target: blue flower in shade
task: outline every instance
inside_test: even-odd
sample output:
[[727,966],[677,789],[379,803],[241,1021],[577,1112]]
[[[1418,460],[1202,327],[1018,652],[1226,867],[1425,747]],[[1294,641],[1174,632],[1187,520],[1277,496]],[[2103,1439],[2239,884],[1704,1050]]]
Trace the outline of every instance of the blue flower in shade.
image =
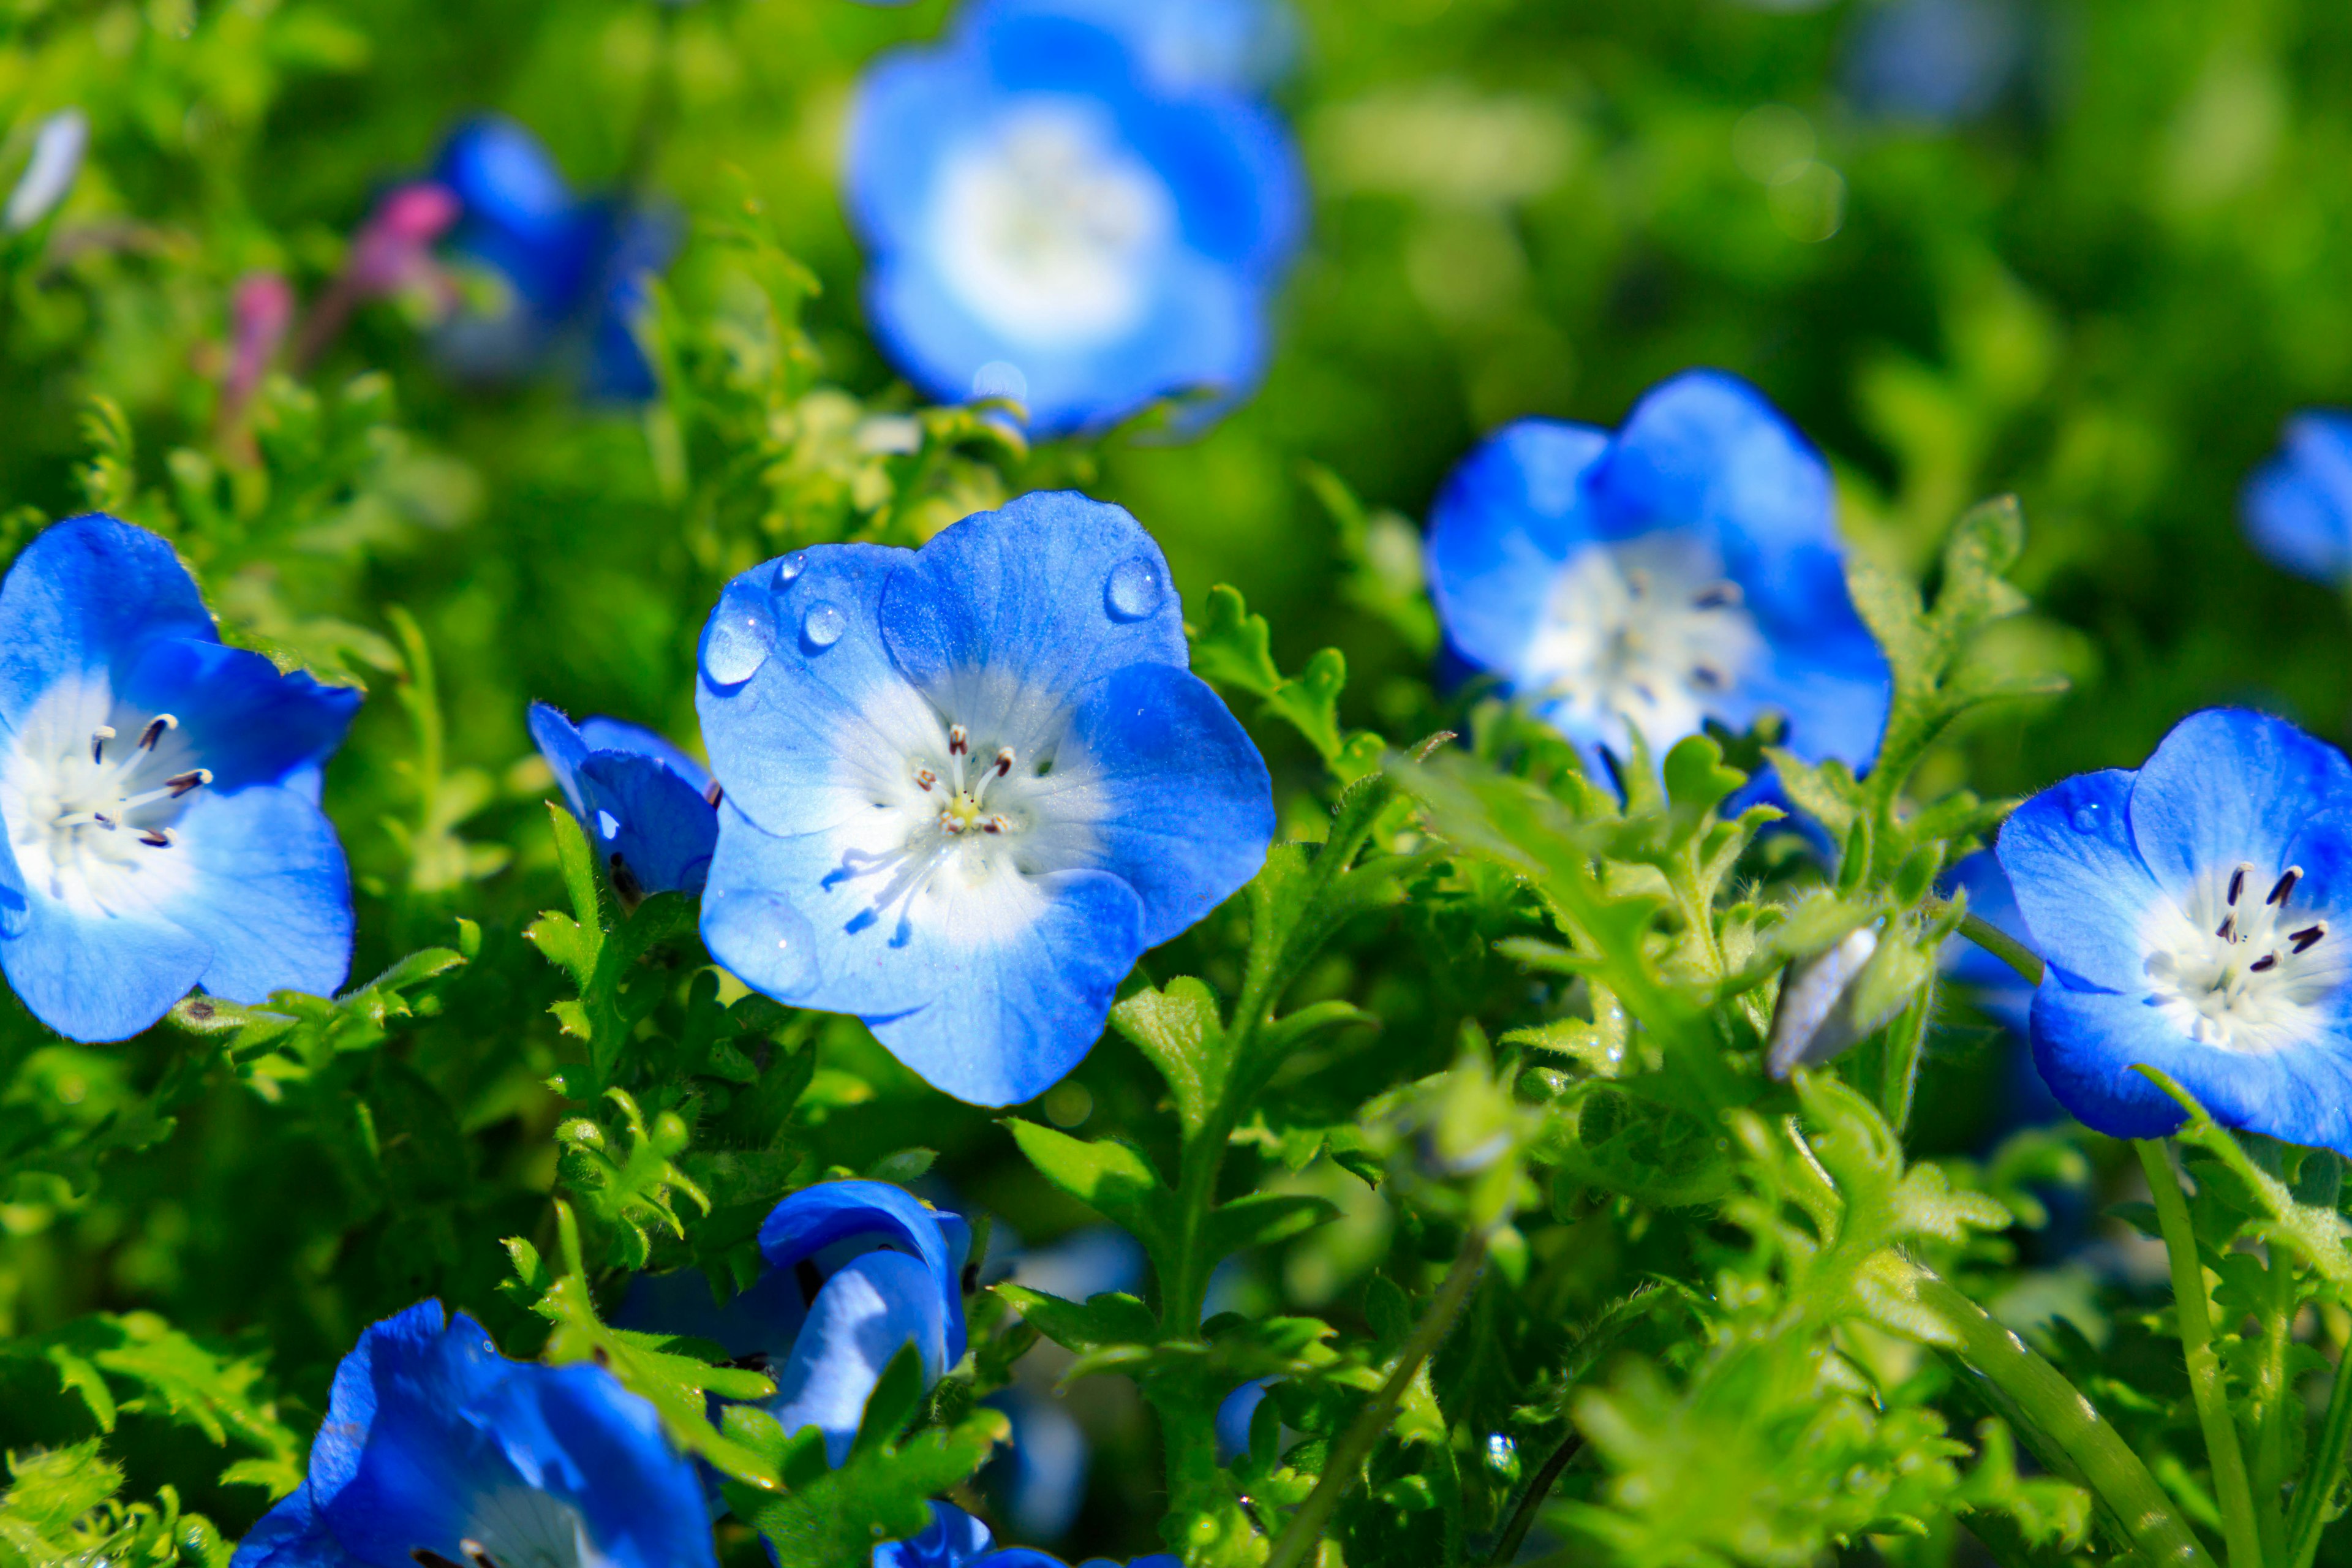
[[534,702],[530,710],[530,728],[572,813],[608,867],[615,890],[630,904],[649,893],[675,890],[698,893],[704,883],[716,841],[719,790],[707,770],[663,737],[645,728],[599,716],[575,725],[548,704]]
[[478,1323],[429,1300],[371,1327],[339,1367],[305,1482],[262,1519],[236,1552],[231,1568],[694,1568],[717,1562],[695,1468],[672,1447],[652,1406],[595,1365],[555,1367],[502,1358]]
[[1027,1100],[1062,1078],[1099,1035],[1114,989],[1143,951],[1177,935],[1248,880],[1262,864],[1274,826],[1270,780],[1259,753],[1219,699],[1189,670],[1180,605],[1159,547],[1125,510],[1070,492],[1031,494],[950,527],[919,550],[822,545],[746,572],[728,585],[702,636],[698,707],[724,799],[701,924],[711,954],[746,984],[785,1003],[860,1016],[899,1060],[949,1094],[991,1107]]
[[340,743],[361,695],[278,669],[261,655],[224,646],[191,578],[165,542],[147,531],[94,513],[51,526],[21,552],[0,589],[0,965],[18,997],[44,1024],[78,1041],[121,1040],[149,1026],[194,986],[248,1005],[281,988],[330,994],[347,975],[353,935],[348,872],[341,845],[318,804],[322,763]]
[[1269,109],[1213,82],[1172,80],[1139,52],[1136,27],[1106,21],[1102,6],[1024,4],[978,6],[944,46],[887,56],[862,79],[848,127],[845,197],[870,252],[867,304],[876,332],[897,364],[929,395],[943,400],[1001,395],[1024,404],[1034,429],[1047,434],[1110,423],[1163,396],[1202,388],[1230,399],[1256,383],[1268,353],[1268,300],[1304,227],[1305,187],[1289,134]]
[[1865,114],[1929,125],[1950,125],[1979,117],[1993,106],[2016,74],[2023,58],[2024,32],[2021,18],[2007,0],[1891,0],[1861,14],[1843,71],[1848,94]]
[[[996,1547],[986,1525],[951,1504],[932,1502],[933,1522],[919,1534],[906,1541],[881,1543],[873,1550],[872,1568],[1070,1568],[1062,1559],[1029,1547]],[[1134,1559],[1126,1568],[1181,1568],[1173,1554],[1156,1553]],[[1088,1559],[1076,1568],[1120,1568],[1108,1559]]]
[[1830,473],[1821,458],[1754,387],[1723,372],[1696,370],[1662,384],[1640,400],[1618,433],[1538,418],[1512,424],[1490,437],[1453,470],[1435,501],[1426,552],[1432,592],[1451,644],[1470,664],[1495,673],[1597,763],[1600,750],[1624,758],[1634,729],[1659,752],[1711,719],[1741,731],[1769,709],[1787,716],[1789,749],[1811,761],[1833,756],[1860,766],[1874,753],[1891,694],[1889,670],[1846,592]]
[[782,1200],[764,1221],[758,1239],[766,1270],[750,1289],[716,1307],[702,1275],[690,1271],[636,1279],[616,1321],[626,1327],[712,1340],[738,1358],[763,1363],[777,1389],[763,1405],[789,1434],[814,1425],[824,1432],[829,1458],[836,1466],[846,1458],[871,1392],[892,1357],[909,1342],[918,1348],[928,1384],[961,1359],[967,1342],[961,1289],[971,1232],[960,1215],[930,1209],[899,1187],[868,1180],[822,1183]]
[[[2033,988],[2006,962],[1956,931],[1945,943],[1939,964],[1946,975],[1968,989],[1971,998],[1985,1014],[2021,1037],[2027,1035]],[[1958,861],[1944,878],[1946,896],[1964,889],[1969,911],[2032,952],[2037,947],[1997,855],[1988,850],[1974,853]]]
[[2352,582],[2352,412],[2315,409],[2297,414],[2285,424],[2282,450],[2256,471],[2244,487],[2241,509],[2247,534],[2261,552],[2284,569],[2335,587]]
[[461,215],[448,242],[455,252],[496,278],[507,295],[495,310],[462,311],[441,327],[436,348],[455,373],[468,379],[508,380],[553,361],[567,367],[593,399],[643,402],[656,392],[654,374],[635,340],[635,325],[647,308],[646,280],[666,268],[677,249],[676,224],[666,215],[611,198],[576,198],[540,142],[524,127],[503,118],[484,115],[461,126],[444,145],[432,177],[457,197]]
[[2158,1136],[2179,1124],[2181,1111],[2134,1066],[2156,1067],[2194,1094],[2223,1124],[2352,1154],[2352,762],[2281,719],[2225,708],[2195,714],[2174,728],[2139,771],[2108,770],[2069,778],[2025,802],[2002,827],[1997,853],[2047,965],[2030,1016],[2035,1063],[2062,1104],[2090,1127],[2117,1136]]

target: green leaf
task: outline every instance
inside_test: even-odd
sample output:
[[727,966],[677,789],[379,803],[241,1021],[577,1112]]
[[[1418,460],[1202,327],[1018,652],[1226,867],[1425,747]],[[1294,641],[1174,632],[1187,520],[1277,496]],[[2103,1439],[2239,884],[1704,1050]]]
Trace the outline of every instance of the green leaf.
[[920,1352],[910,1340],[893,1354],[868,1396],[852,1447],[853,1456],[883,1450],[898,1439],[924,1401],[926,1383]]
[[[916,1535],[930,1522],[929,1499],[968,1481],[1009,1433],[1009,1422],[997,1411],[981,1406],[952,1426],[923,1430],[899,1446],[860,1448],[837,1470],[820,1469],[780,1494],[763,1494],[740,1485],[726,1487],[731,1510],[766,1538],[781,1568],[869,1568],[876,1545]],[[824,1448],[814,1449],[821,1468]]]
[[1186,976],[1174,979],[1162,990],[1143,989],[1120,999],[1111,1010],[1111,1023],[1155,1065],[1170,1085],[1181,1122],[1190,1133],[1205,1124],[1215,1088],[1222,1083],[1226,1067],[1223,1028],[1214,993],[1202,980]]
[[1374,766],[1380,743],[1345,734],[1338,717],[1338,699],[1348,679],[1344,656],[1335,647],[1318,650],[1297,677],[1284,677],[1272,658],[1270,628],[1265,617],[1249,612],[1239,591],[1220,584],[1210,590],[1202,624],[1192,631],[1192,671],[1213,684],[1264,700],[1264,711],[1284,719],[1304,737],[1345,782],[1352,782]]
[[1149,1161],[1131,1146],[1117,1141],[1084,1141],[1035,1123],[1010,1118],[1006,1122],[1022,1152],[1038,1171],[1063,1191],[1138,1237],[1156,1255],[1165,1243],[1165,1217],[1172,1198]]
[[1259,1194],[1234,1200],[1213,1210],[1206,1220],[1201,1246],[1205,1258],[1216,1261],[1241,1250],[1287,1239],[1339,1216],[1338,1207],[1323,1197],[1298,1194]]
[[1008,1282],[992,1287],[992,1292],[1010,1305],[1046,1338],[1066,1348],[1084,1352],[1114,1345],[1152,1342],[1159,1335],[1156,1318],[1139,1298],[1122,1293],[1099,1293],[1082,1303],[1072,1302]]

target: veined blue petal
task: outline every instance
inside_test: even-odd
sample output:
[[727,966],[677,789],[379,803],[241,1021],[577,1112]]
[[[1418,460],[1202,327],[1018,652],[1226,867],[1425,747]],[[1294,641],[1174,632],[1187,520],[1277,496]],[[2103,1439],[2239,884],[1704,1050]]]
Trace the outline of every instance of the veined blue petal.
[[[2244,709],[2212,709],[2192,715],[2174,727],[2140,770],[2131,794],[2130,819],[2134,843],[2158,885],[2179,900],[2200,876],[2244,860],[2267,878],[2288,865],[2290,847],[2313,812],[2352,798],[2352,765],[2340,752],[2284,721]],[[2027,916],[2038,932],[2046,928],[2032,904]]]
[[[701,795],[711,782],[708,770],[683,749],[655,731],[626,721],[599,715],[582,720],[576,731],[586,751],[641,755],[662,763]],[[546,705],[534,703],[534,712]]]
[[209,945],[177,924],[149,913],[90,914],[62,903],[39,888],[28,888],[20,929],[0,937],[0,966],[19,1000],[42,1022],[66,1037],[87,1044],[125,1040],[152,1026],[196,984],[212,959]]
[[185,854],[193,871],[180,895],[156,906],[157,911],[201,940],[210,952],[199,981],[208,992],[244,1005],[258,1004],[278,988],[331,996],[347,979],[354,935],[347,863],[332,826],[312,801],[284,788],[258,784],[230,794],[201,794],[173,830],[179,842],[167,854]]
[[2147,985],[2145,953],[2138,932],[2149,910],[2162,895],[2133,842],[2131,822],[2134,773],[2119,769],[2070,777],[2028,800],[2011,816],[2000,833],[1997,854],[2025,925],[2039,937],[2038,951],[2048,965],[2077,986],[2137,994]]
[[836,1468],[846,1459],[868,1398],[891,1358],[910,1342],[921,1356],[927,1382],[936,1379],[947,1367],[945,1311],[922,1259],[877,1250],[845,1263],[819,1289],[787,1363],[774,1373],[777,1393],[765,1405],[789,1434],[814,1425],[824,1432],[828,1458]]
[[119,685],[121,699],[146,711],[173,713],[214,778],[211,787],[231,792],[249,784],[275,784],[291,771],[321,763],[340,746],[362,699],[357,688],[324,686],[304,671],[282,672],[264,656],[205,638],[164,637],[148,641]]
[[150,531],[94,512],[68,519],[42,531],[17,556],[0,588],[0,724],[14,726],[58,679],[68,674],[127,663],[151,640],[169,637],[216,642],[216,632],[194,583],[167,542]]
[[762,1257],[772,1269],[782,1273],[845,1242],[900,1247],[923,1263],[929,1292],[940,1302],[948,1364],[961,1359],[965,1346],[961,1277],[970,1247],[971,1230],[961,1215],[929,1207],[901,1187],[864,1179],[819,1183],[781,1201],[763,1223],[758,1238]]
[[703,793],[665,762],[641,753],[598,752],[589,754],[579,773],[591,812],[583,824],[592,843],[613,868],[617,881],[625,873],[646,891],[699,891],[707,877],[718,834],[717,812]]
[[1581,506],[1583,479],[1608,447],[1609,435],[1592,427],[1531,418],[1509,425],[1483,442],[1449,474],[1433,509],[1426,554],[1430,589],[1451,642],[1471,661],[1499,671],[1513,668],[1543,616],[1556,572],[1572,547],[1590,537],[1591,520]]

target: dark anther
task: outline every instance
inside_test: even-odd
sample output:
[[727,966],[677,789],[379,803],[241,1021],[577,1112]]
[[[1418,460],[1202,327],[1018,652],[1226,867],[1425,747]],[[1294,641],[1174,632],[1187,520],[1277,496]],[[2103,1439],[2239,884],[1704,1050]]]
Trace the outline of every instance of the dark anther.
[[211,783],[214,776],[210,770],[199,768],[176,774],[166,780],[166,785],[175,798],[184,795],[199,787]]
[[1729,684],[1723,671],[1712,665],[1701,663],[1694,666],[1691,671],[1692,680],[1698,685],[1711,690],[1722,690]]
[[969,732],[963,725],[950,725],[949,748],[950,754],[963,754],[969,751]]
[[2228,885],[2227,902],[2235,907],[2242,893],[2247,875],[2252,868],[2242,863],[2233,872]]
[[2290,895],[2303,874],[2302,868],[2298,866],[2290,866],[2281,876],[2272,889],[2265,902],[2271,905],[2281,905]]
[[813,1259],[804,1257],[794,1265],[794,1277],[805,1305],[812,1306],[824,1283],[823,1278]]
[[2279,961],[2275,953],[2266,955],[2250,965],[2250,973],[2265,973],[2276,967]]
[[96,824],[110,831],[116,828],[118,825],[114,819],[102,813],[92,812],[92,817]]
[[610,869],[614,890],[624,903],[632,907],[641,902],[644,897],[644,890],[639,880],[620,854],[614,852],[610,858]]
[[460,1547],[476,1568],[500,1568],[497,1562],[481,1543],[470,1539],[460,1541]]
[[2292,934],[2293,952],[2300,954],[2324,938],[2327,931],[2326,921],[2321,921]]
[[1013,764],[1015,754],[1012,747],[1001,747],[995,758],[995,767],[999,777],[1008,776]]
[[2217,931],[2217,936],[2227,942],[2236,941],[2235,927],[2235,917],[2234,912],[2226,917]]
[[165,730],[176,727],[177,721],[174,716],[167,714],[158,716],[150,721],[143,731],[138,743],[140,750],[153,750]]
[[709,805],[715,808],[720,804],[723,797],[723,788],[718,781],[713,780],[709,785],[704,793],[704,797]]
[[970,1294],[977,1286],[979,1275],[979,1265],[975,1263],[967,1263],[961,1275],[961,1291],[965,1294]]
[[91,754],[93,764],[102,763],[104,742],[116,737],[116,731],[111,726],[100,725],[92,731]]
[[172,840],[167,831],[157,828],[148,828],[141,831],[139,836],[142,843],[151,847],[170,847]]
[[1701,609],[1713,609],[1739,604],[1742,600],[1742,592],[1736,583],[1726,580],[1713,584],[1701,590],[1693,601],[1694,607]]
[[409,1555],[422,1568],[463,1568],[463,1565],[441,1554],[425,1548],[413,1548]]
[[933,788],[937,781],[937,776],[932,771],[926,768],[918,770],[915,775],[915,781],[922,790],[929,792]]

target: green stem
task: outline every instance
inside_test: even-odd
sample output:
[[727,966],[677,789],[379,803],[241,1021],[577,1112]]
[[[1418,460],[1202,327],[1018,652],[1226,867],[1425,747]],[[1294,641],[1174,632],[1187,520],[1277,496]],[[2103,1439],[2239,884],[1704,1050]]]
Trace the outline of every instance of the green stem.
[[2138,1552],[2149,1568],[2215,1568],[2210,1558],[2145,1465],[2092,1404],[2052,1365],[1955,1286],[1922,1267],[1914,1265],[1913,1300],[1937,1317],[1957,1341],[1958,1356],[1985,1378],[2032,1436],[2037,1434],[2049,1447],[2037,1449],[2053,1468],[2063,1468],[2090,1490],[2117,1536]]
[[2348,1446],[2352,1446],[2352,1342],[2341,1349],[2320,1436],[2298,1486],[2289,1526],[2285,1561],[2289,1568],[2311,1568],[2325,1524],[2326,1506],[2343,1468]]
[[2046,969],[2043,961],[2021,943],[1974,913],[1964,914],[1959,929],[1962,934],[2008,964],[2030,984],[2038,986],[2042,982]]
[[2288,1363],[2297,1293],[2293,1261],[2284,1247],[2273,1248],[2264,1275],[2270,1296],[2262,1316],[2262,1338],[2255,1392],[2258,1417],[2251,1478],[2257,1528],[2264,1563],[2284,1563],[2286,1531],[2283,1501],[2287,1478],[2289,1426],[2301,1421],[2304,1415],[2289,1375]]
[[1388,1432],[1396,1408],[1421,1367],[1442,1344],[1481,1272],[1487,1250],[1486,1232],[1472,1230],[1423,1317],[1400,1352],[1383,1384],[1330,1450],[1318,1483],[1276,1542],[1265,1568],[1297,1568],[1320,1539],[1331,1515],[1383,1435]]
[[2167,1142],[2137,1139],[2136,1146],[2151,1188],[2171,1266],[2177,1316],[2188,1373],[2207,1448],[2231,1568],[2261,1568],[2263,1558],[2249,1481],[2227,1395],[2223,1370],[2212,1342],[2210,1299],[2187,1205]]
[[1571,1430],[1531,1479],[1490,1559],[1491,1568],[1505,1568],[1514,1562],[1545,1500],[1566,1469],[1584,1447],[1581,1436]]

